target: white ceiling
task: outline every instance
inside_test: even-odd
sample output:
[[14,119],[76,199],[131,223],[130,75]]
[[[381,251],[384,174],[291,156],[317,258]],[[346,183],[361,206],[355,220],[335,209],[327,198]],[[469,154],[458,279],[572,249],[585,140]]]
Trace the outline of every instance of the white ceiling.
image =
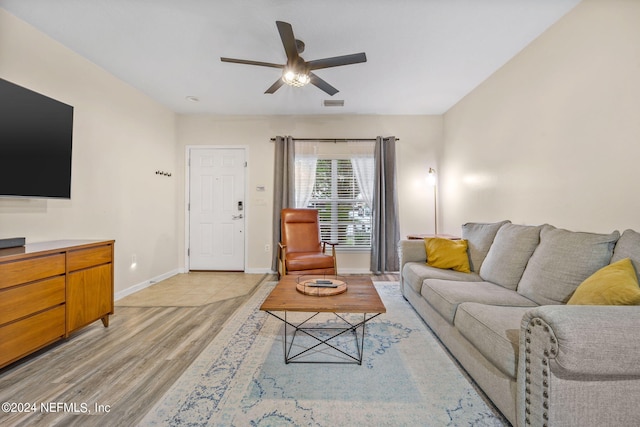
[[[171,109],[180,113],[244,114],[441,114],[451,107],[577,4],[579,0],[233,0],[1,0],[0,6]],[[284,64],[286,58],[276,26],[276,19],[292,23],[295,36],[306,43],[304,58],[310,60],[361,52],[366,52],[368,62],[316,71],[317,75],[341,91],[331,97],[312,85],[301,88],[284,86],[272,95],[263,93],[282,74],[279,69],[220,62],[220,56]],[[345,100],[345,107],[323,107],[324,99]],[[200,102],[187,101],[186,96],[197,96]]]

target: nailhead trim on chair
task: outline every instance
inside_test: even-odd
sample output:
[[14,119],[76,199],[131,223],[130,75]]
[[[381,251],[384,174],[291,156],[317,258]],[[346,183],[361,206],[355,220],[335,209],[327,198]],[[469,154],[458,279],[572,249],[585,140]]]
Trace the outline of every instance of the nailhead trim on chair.
[[[526,424],[531,425],[531,421],[532,401],[531,399],[532,369],[536,369],[532,364],[530,356],[532,352],[531,345],[531,336],[535,331],[536,327],[542,326],[544,332],[548,334],[552,332],[548,325],[538,318],[531,320],[525,331],[526,335],[525,340],[525,350],[526,354],[525,363],[525,382],[526,386],[525,391],[525,411],[526,415],[525,420]],[[547,422],[549,418],[548,412],[549,408],[549,380],[548,382],[549,373],[548,369],[550,357],[554,357],[557,353],[557,341],[553,335],[550,335],[549,342],[549,346],[543,350],[543,357],[541,361],[542,366],[541,373],[543,378],[542,383],[543,389],[542,398],[543,396],[542,406],[544,410],[542,417],[545,421],[542,426],[546,427],[549,426]]]

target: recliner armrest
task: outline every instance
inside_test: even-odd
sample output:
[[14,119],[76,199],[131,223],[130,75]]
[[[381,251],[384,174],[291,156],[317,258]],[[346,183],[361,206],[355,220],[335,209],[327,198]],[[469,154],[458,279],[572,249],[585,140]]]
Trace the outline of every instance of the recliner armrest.
[[322,252],[325,253],[326,253],[326,246],[327,244],[331,246],[332,250],[332,255],[335,259],[336,254],[335,249],[335,247],[340,243],[336,242],[331,242],[322,240],[321,242],[322,244]]

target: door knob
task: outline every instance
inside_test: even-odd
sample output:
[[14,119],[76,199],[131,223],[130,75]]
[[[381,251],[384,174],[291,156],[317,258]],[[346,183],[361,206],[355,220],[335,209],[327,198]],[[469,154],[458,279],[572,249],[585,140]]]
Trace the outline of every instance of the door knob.
[[232,219],[237,220],[237,219],[241,219],[243,218],[243,214],[238,214],[240,215],[232,215]]

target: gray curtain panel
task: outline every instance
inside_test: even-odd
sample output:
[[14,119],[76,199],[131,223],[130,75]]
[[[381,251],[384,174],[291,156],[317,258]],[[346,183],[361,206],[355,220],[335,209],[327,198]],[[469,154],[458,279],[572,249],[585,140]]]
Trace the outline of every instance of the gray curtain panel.
[[274,146],[275,153],[274,176],[273,230],[272,245],[273,251],[272,266],[272,270],[277,272],[277,248],[280,241],[281,223],[281,210],[290,207],[295,207],[295,143],[293,137],[289,136],[276,136]]
[[377,137],[375,149],[375,174],[372,219],[371,271],[375,274],[400,270],[397,252],[397,245],[400,239],[396,185],[395,148],[396,137]]

